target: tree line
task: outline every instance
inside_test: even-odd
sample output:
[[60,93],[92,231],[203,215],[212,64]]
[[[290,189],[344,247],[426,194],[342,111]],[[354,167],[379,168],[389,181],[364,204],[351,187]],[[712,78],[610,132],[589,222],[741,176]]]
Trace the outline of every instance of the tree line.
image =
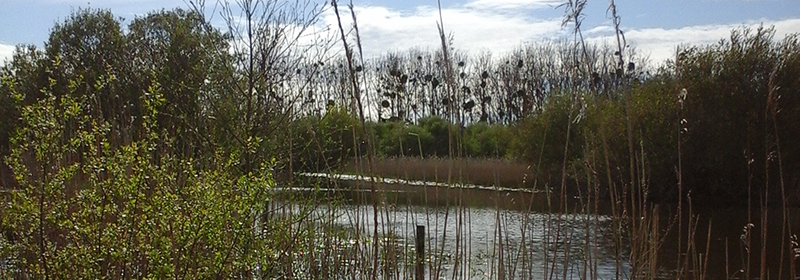
[[[629,48],[624,55],[608,45],[576,45],[568,41],[549,41],[524,45],[515,51],[495,58],[488,53],[473,56],[451,50],[454,77],[447,77],[441,50],[412,50],[358,62],[355,71],[362,86],[362,99],[379,155],[388,156],[449,156],[504,157],[537,162],[540,156],[555,170],[566,162],[587,160],[589,152],[605,151],[603,156],[637,159],[665,189],[677,181],[674,170],[679,140],[683,145],[681,155],[690,181],[723,192],[742,192],[721,186],[746,182],[753,170],[766,170],[774,155],[761,159],[783,139],[791,140],[795,117],[792,77],[796,47],[795,34],[776,42],[773,29],[735,30],[729,39],[712,46],[694,46],[681,49],[673,60],[659,68],[651,68]],[[331,52],[333,41],[320,38],[312,45],[303,45],[292,35],[316,24],[322,8],[300,2],[294,12],[279,12],[284,7],[267,5],[249,15],[276,13],[284,15],[260,22],[251,19],[249,28],[229,19],[228,30],[215,29],[197,10],[158,11],[135,19],[123,30],[121,20],[104,10],[79,10],[54,28],[42,51],[33,46],[19,47],[3,71],[4,83],[0,90],[5,121],[0,128],[0,143],[3,155],[10,154],[13,132],[21,126],[21,109],[42,99],[44,91],[81,98],[84,113],[111,125],[110,143],[119,146],[147,137],[141,127],[144,117],[142,98],[154,85],[162,92],[156,131],[172,141],[161,150],[201,165],[207,164],[206,155],[218,152],[241,155],[241,171],[257,168],[257,162],[274,159],[282,166],[304,171],[304,166],[330,167],[360,154],[364,140],[347,130],[359,127],[355,114],[345,61]],[[3,186],[14,185],[9,168],[3,164]],[[640,142],[639,149],[624,148],[611,149],[615,143]],[[297,30],[290,30],[279,22],[303,22]],[[603,166],[598,169],[617,174],[619,166]],[[688,94],[685,103],[675,101],[683,88]],[[792,145],[782,145],[783,154],[792,155]],[[782,156],[783,165],[794,163],[792,157]],[[234,7],[229,7],[222,14],[232,18]],[[559,155],[567,142],[567,157]],[[566,127],[575,124],[567,138]],[[653,156],[646,161],[636,154]],[[245,11],[259,6],[240,6]]]

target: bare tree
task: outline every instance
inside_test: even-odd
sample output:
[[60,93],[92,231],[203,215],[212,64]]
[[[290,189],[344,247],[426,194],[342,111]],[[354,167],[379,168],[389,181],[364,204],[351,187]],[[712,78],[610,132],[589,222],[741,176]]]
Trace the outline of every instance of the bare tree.
[[[242,166],[245,170],[252,169],[259,160],[272,156],[281,149],[275,149],[285,137],[272,137],[290,122],[298,108],[310,100],[306,97],[313,91],[312,82],[320,67],[311,67],[318,59],[326,57],[332,46],[332,39],[323,36],[327,27],[321,26],[321,17],[326,8],[325,4],[318,4],[308,0],[284,1],[253,0],[217,1],[210,16],[217,11],[226,25],[226,32],[231,46],[228,52],[232,53],[234,62],[224,66],[234,78],[224,82],[224,93],[214,97],[215,113],[229,119],[228,135],[242,148],[243,159]],[[207,13],[204,1],[188,3],[196,10]]]

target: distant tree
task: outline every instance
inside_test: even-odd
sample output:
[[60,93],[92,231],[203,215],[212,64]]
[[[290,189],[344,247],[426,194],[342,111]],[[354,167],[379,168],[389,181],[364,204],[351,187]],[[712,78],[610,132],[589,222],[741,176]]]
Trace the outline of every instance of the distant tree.
[[[222,85],[222,94],[218,95],[212,103],[221,118],[229,125],[221,127],[226,130],[217,134],[234,140],[242,156],[242,169],[247,170],[257,167],[256,163],[269,158],[280,158],[279,153],[288,149],[277,149],[278,145],[286,147],[285,137],[274,137],[287,132],[282,130],[302,107],[303,93],[313,91],[310,78],[319,68],[302,69],[304,65],[310,65],[314,58],[324,57],[332,42],[324,37],[316,36],[314,28],[321,18],[325,5],[319,5],[307,0],[283,1],[249,0],[238,0],[233,3],[227,2],[221,4],[221,15],[226,24],[226,30],[233,55],[233,61],[222,65],[225,72],[234,73],[234,79]],[[202,11],[203,7],[197,6],[195,10]]]
[[46,75],[53,81],[43,85],[57,95],[69,93],[76,97],[81,96],[87,97],[86,102],[82,104],[88,113],[98,120],[108,121],[118,133],[110,138],[113,143],[131,142],[140,132],[135,129],[134,122],[139,121],[140,108],[139,99],[141,92],[128,90],[126,83],[127,76],[125,71],[130,63],[127,51],[128,47],[119,20],[108,10],[79,9],[62,23],[55,25],[45,46],[46,60]]
[[[4,120],[0,124],[0,158],[4,158],[10,154],[11,146],[10,139],[21,124],[20,117],[22,106],[33,103],[42,96],[41,87],[48,83],[48,78],[44,73],[44,53],[35,46],[17,46],[11,60],[0,68],[0,119]],[[10,169],[4,160],[0,160],[0,185],[7,188],[16,186]]]
[[231,56],[226,54],[229,46],[226,36],[206,22],[203,17],[195,12],[180,9],[169,11],[159,11],[137,18],[130,24],[127,37],[131,58],[130,89],[141,92],[147,90],[146,86],[155,83],[160,85],[164,93],[164,102],[158,118],[159,127],[173,139],[174,143],[169,147],[174,153],[186,158],[202,159],[203,154],[213,151],[213,129],[218,112],[214,110],[213,103],[222,93],[221,86],[234,77],[230,71],[226,72],[226,63],[231,63]]

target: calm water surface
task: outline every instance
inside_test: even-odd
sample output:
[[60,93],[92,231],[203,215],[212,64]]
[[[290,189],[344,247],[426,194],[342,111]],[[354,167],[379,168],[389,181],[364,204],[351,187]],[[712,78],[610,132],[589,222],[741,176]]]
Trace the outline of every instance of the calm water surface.
[[[498,190],[485,187],[452,188],[419,182],[379,182],[377,194],[360,188],[351,181],[334,183],[330,189],[292,190],[339,203],[322,204],[313,211],[317,215],[327,217],[336,225],[358,231],[372,239],[377,224],[379,239],[392,240],[400,251],[413,252],[417,225],[425,226],[428,257],[427,276],[432,279],[510,279],[631,279],[630,247],[625,236],[621,248],[614,247],[613,222],[608,205],[599,204],[587,210],[580,206],[588,203],[572,197],[563,204],[548,199],[544,193],[518,192],[506,189]],[[693,235],[695,248],[691,248],[697,257],[689,261],[704,264],[706,279],[743,279],[749,253],[752,280],[759,277],[761,245],[766,245],[766,266],[771,279],[778,279],[778,271],[783,270],[781,279],[789,279],[789,234],[784,236],[784,243],[780,243],[783,213],[779,209],[767,211],[768,223],[761,225],[761,211],[751,211],[749,222],[747,209],[692,209],[696,229]],[[659,231],[661,235],[656,278],[674,279],[679,263],[676,210],[674,205],[659,206]],[[687,251],[689,208],[684,206],[681,224],[683,251]],[[788,212],[790,223],[800,230],[800,217],[796,208]],[[396,278],[407,279],[413,275],[412,268],[398,272]],[[741,239],[745,233],[752,237],[748,248]],[[763,228],[767,230],[767,243],[760,243]],[[784,265],[780,266],[780,250],[784,250]],[[376,200],[380,203],[376,213],[373,204]]]

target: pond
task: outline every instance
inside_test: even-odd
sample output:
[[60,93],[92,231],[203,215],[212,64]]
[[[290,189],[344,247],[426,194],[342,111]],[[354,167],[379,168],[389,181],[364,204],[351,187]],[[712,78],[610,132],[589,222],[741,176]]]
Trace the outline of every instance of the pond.
[[[747,209],[701,209],[684,205],[679,220],[676,205],[652,205],[645,208],[648,213],[637,219],[628,219],[629,214],[614,210],[608,201],[599,200],[587,201],[578,197],[559,198],[548,193],[465,185],[454,187],[440,183],[374,179],[375,193],[369,178],[331,176],[328,188],[291,189],[292,193],[316,197],[325,202],[314,206],[313,214],[368,240],[379,240],[382,264],[391,255],[399,260],[393,269],[376,269],[383,279],[409,279],[413,277],[416,226],[424,226],[426,259],[425,274],[427,279],[620,279],[641,278],[674,279],[679,272],[692,278],[721,279],[757,279],[761,276],[762,259],[765,278],[789,279],[790,261],[791,239],[785,224],[800,228],[800,216],[797,209],[787,209],[787,224],[782,223],[784,212],[780,209],[751,211],[749,221]],[[375,244],[365,240],[362,246],[368,250]],[[768,217],[765,223],[760,222],[762,214]]]

